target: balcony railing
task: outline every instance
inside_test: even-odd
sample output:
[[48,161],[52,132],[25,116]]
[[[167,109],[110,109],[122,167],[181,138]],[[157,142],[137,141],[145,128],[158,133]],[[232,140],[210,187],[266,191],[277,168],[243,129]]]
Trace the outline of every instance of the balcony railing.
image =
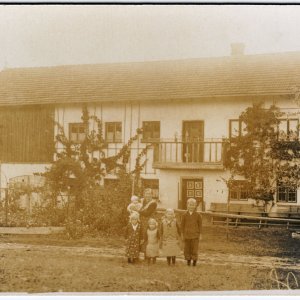
[[154,153],[153,168],[182,168],[209,169],[213,168],[222,169],[223,167],[222,158],[223,160],[223,144],[222,140],[207,140],[203,141],[177,140],[161,140],[153,143]]

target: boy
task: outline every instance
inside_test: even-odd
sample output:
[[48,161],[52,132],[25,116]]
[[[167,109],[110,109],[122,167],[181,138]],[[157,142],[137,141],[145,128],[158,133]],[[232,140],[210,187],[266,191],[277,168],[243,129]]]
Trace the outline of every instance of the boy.
[[182,231],[182,235],[184,242],[184,256],[187,261],[187,265],[190,266],[191,264],[191,260],[193,260],[193,266],[196,266],[198,257],[198,253],[199,239],[201,239],[202,225],[202,220],[201,215],[196,212],[197,202],[194,198],[189,198],[187,201],[187,211],[182,217],[181,227]]

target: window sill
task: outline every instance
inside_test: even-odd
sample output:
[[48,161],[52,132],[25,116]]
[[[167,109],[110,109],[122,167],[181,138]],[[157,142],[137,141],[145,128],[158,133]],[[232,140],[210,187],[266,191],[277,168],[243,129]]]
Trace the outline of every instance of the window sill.
[[228,201],[233,202],[239,202],[240,201],[245,202],[251,199],[231,199]]
[[287,143],[287,142],[291,143],[293,142],[297,142],[299,141],[299,137],[293,138],[292,136],[291,138],[287,137],[288,138],[279,138],[278,137],[277,142],[282,142]]

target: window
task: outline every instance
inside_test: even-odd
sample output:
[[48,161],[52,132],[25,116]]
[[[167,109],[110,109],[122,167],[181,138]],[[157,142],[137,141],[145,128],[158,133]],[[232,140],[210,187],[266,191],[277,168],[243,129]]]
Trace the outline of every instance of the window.
[[229,121],[229,138],[234,138],[242,135],[245,129],[245,125],[241,120],[237,119],[232,119],[230,120]]
[[232,186],[230,189],[230,200],[247,200],[248,198],[248,192],[245,180],[235,180],[232,182]]
[[143,140],[147,141],[156,139],[156,140],[160,138],[160,121],[147,121],[143,122]]
[[107,142],[116,143],[121,143],[122,141],[122,123],[120,122],[106,122],[106,140]]
[[296,187],[286,187],[282,185],[279,184],[277,188],[277,200],[278,202],[291,203],[296,203],[297,201],[297,191]]
[[278,130],[278,136],[280,140],[284,140],[289,139],[291,140],[298,139],[299,133],[299,120],[297,119],[281,119],[280,121],[279,119]]
[[153,199],[159,200],[159,180],[157,179],[142,179],[142,187],[144,191],[147,188],[151,188],[152,190],[152,195]]
[[75,143],[82,143],[84,140],[86,136],[86,125],[83,123],[70,123],[69,126],[69,137],[70,141],[71,141]]

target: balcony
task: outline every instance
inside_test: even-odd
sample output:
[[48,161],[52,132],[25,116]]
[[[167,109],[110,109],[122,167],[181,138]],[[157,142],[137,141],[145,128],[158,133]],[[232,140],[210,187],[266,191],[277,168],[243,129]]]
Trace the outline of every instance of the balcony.
[[160,139],[159,141],[153,143],[154,153],[153,168],[162,169],[192,169],[223,170],[223,141],[219,139],[200,141],[195,140],[191,141],[181,140],[177,139],[173,140]]

